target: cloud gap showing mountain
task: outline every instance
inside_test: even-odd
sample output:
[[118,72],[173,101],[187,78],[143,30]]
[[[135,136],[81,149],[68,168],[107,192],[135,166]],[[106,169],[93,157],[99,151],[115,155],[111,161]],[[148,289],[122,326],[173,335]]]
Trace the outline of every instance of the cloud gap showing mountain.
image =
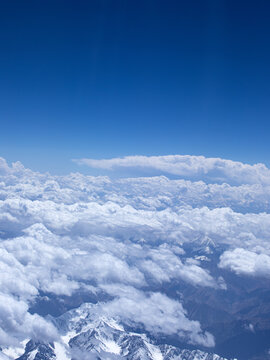
[[[33,172],[18,162],[8,165],[4,159],[0,159],[0,337],[0,359],[44,360],[61,359],[137,359],[220,360],[224,359],[261,360],[269,358],[270,312],[270,216],[269,211],[270,189],[270,171],[264,164],[251,165],[220,159],[210,159],[203,157],[173,155],[156,157],[130,157],[105,160],[83,159],[77,163],[113,171],[119,168],[150,168],[160,172],[159,176],[124,178],[104,176],[89,176],[78,173],[62,176]],[[165,177],[167,173],[173,174],[176,178]]]

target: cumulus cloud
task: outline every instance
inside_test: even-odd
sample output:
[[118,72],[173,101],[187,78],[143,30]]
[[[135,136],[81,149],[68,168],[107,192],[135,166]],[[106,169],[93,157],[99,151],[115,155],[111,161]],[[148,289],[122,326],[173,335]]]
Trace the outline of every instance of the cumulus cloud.
[[[184,263],[182,262],[177,253],[175,255],[174,251],[167,246],[162,245],[157,248],[151,249],[144,260],[138,266],[143,269],[146,273],[151,275],[154,279],[161,283],[164,282],[168,282],[174,279],[180,279],[192,284],[196,285],[214,287],[218,287],[217,283],[211,275],[204,269],[199,266],[197,262],[191,263],[187,261]],[[141,258],[143,259],[143,255]]]
[[144,328],[151,333],[155,334],[178,335],[182,338],[193,344],[199,344],[208,347],[213,347],[215,343],[214,338],[210,333],[202,331],[199,321],[188,320],[187,313],[179,302],[169,298],[165,295],[158,292],[154,293],[146,294],[133,288],[128,288],[117,285],[113,286],[106,286],[106,290],[111,294],[115,296],[114,300],[101,305],[102,313],[119,318],[125,323],[131,326],[135,324],[143,324]]
[[241,248],[237,248],[231,251],[226,251],[221,255],[220,260],[219,266],[222,268],[229,269],[237,274],[246,275],[257,276],[261,276],[269,278],[270,276],[270,256],[265,254],[258,254],[254,252]]
[[42,339],[45,341],[51,341],[58,338],[58,334],[54,326],[41,317],[35,314],[31,315],[28,311],[28,305],[23,301],[18,300],[10,295],[0,294],[0,342],[2,346],[6,345],[18,345],[20,340],[24,340],[25,338]]
[[187,177],[214,180],[221,182],[246,183],[263,183],[270,184],[270,170],[263,164],[250,165],[230,160],[226,160],[219,158],[207,158],[203,156],[179,155],[168,155],[166,156],[128,156],[121,158],[103,159],[99,160],[86,158],[74,160],[78,165],[86,165],[93,168],[104,169],[109,170],[121,168],[148,169],[156,170],[160,172],[175,175],[182,177]]
[[[0,167],[0,296],[9,300],[9,309],[0,308],[0,342],[9,345],[26,337],[48,338],[57,336],[52,325],[37,315],[30,315],[29,307],[40,295],[53,296],[71,296],[82,290],[106,294],[108,301],[100,305],[100,311],[119,318],[130,325],[139,323],[143,328],[152,333],[162,332],[168,335],[177,335],[193,344],[212,346],[214,342],[212,335],[202,331],[199,322],[191,320],[179,298],[172,298],[172,294],[167,291],[168,285],[180,286],[206,287],[216,291],[226,291],[225,281],[202,262],[192,257],[195,249],[217,248],[221,254],[219,267],[250,276],[265,276],[269,271],[270,243],[270,216],[269,212],[270,190],[268,183],[268,169],[261,165],[246,165],[225,160],[175,156],[167,157],[143,158],[141,164],[154,162],[157,169],[181,176],[211,178],[212,183],[187,180],[171,180],[163,176],[145,178],[111,179],[107,177],[95,177],[76,174],[65,176],[55,176],[33,172],[17,163],[10,166],[1,158]],[[101,163],[100,167],[114,168],[117,162]],[[240,185],[214,183],[224,178]],[[127,157],[124,164],[131,163]],[[137,158],[132,160],[136,164]]]

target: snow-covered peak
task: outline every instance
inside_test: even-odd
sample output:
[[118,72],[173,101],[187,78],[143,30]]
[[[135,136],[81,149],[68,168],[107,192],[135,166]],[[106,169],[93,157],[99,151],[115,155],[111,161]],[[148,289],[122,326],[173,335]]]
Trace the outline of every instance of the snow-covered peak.
[[197,350],[187,350],[164,344],[160,345],[153,343],[146,335],[128,331],[120,324],[116,320],[101,316],[96,311],[95,305],[91,304],[84,304],[79,308],[69,311],[58,318],[54,319],[54,323],[58,328],[61,335],[61,341],[55,342],[51,344],[36,343],[33,341],[29,341],[25,349],[25,353],[17,360],[63,360],[98,359],[102,360],[109,359],[142,360],[227,360],[215,354],[211,354]]

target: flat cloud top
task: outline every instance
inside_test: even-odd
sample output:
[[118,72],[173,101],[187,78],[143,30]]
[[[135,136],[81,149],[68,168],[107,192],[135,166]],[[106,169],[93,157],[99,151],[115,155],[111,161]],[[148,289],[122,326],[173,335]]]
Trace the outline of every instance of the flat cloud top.
[[[111,179],[105,176],[95,177],[76,174],[65,176],[55,176],[33,172],[18,162],[9,167],[4,159],[0,159],[0,299],[0,324],[0,343],[7,346],[16,344],[26,338],[55,339],[59,335],[52,324],[36,314],[29,314],[29,306],[43,293],[56,296],[72,296],[81,290],[106,295],[106,300],[100,307],[100,312],[112,317],[116,317],[129,326],[139,324],[146,330],[154,334],[177,335],[190,343],[212,347],[214,343],[213,335],[203,331],[199,322],[191,320],[181,301],[181,296],[174,298],[166,291],[166,285],[171,283],[210,288],[214,291],[226,291],[226,284],[222,278],[216,278],[199,259],[188,257],[184,246],[213,246],[223,248],[219,261],[219,267],[240,275],[268,277],[270,260],[270,216],[269,211],[270,189],[268,182],[268,169],[263,165],[246,165],[226,160],[187,156],[137,157],[97,161],[96,166],[112,168],[121,164],[147,164],[175,174],[186,174],[191,177],[195,174],[213,175],[212,183],[183,179],[171,180],[164,176],[141,178]],[[236,184],[214,182],[218,170],[227,179],[233,179]]]

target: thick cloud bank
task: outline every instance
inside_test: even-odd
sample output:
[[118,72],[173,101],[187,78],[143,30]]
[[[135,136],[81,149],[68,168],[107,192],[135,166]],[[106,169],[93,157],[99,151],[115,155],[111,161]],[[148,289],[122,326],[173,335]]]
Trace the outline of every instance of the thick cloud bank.
[[169,155],[165,156],[129,156],[121,158],[103,159],[99,160],[86,158],[74,160],[76,162],[81,165],[86,165],[95,168],[110,170],[122,168],[145,169],[153,170],[182,177],[189,177],[209,180],[221,182],[226,182],[239,184],[246,183],[257,183],[270,184],[270,170],[263,164],[259,164],[251,165],[229,160],[225,160],[220,158],[206,158],[203,156],[177,155]]
[[[212,335],[204,331],[198,321],[191,320],[182,303],[181,292],[173,298],[168,288],[185,286],[206,287],[216,291],[226,291],[225,280],[211,272],[198,257],[193,257],[187,252],[188,248],[205,247],[210,254],[214,247],[220,251],[219,267],[242,276],[269,277],[270,257],[269,171],[264,165],[245,165],[226,160],[176,156],[172,157],[155,157],[156,167],[167,172],[193,177],[202,173],[210,175],[218,166],[223,176],[241,183],[237,186],[215,183],[216,175],[215,170],[211,183],[186,179],[170,180],[164,176],[143,178],[131,178],[112,180],[107,177],[90,177],[78,173],[65,176],[54,176],[32,172],[18,163],[9,166],[4,159],[0,159],[0,341],[2,346],[15,345],[26,338],[57,339],[57,331],[49,321],[36,314],[29,313],[29,307],[40,298],[72,296],[82,291],[103,299],[99,306],[100,312],[119,319],[128,326],[137,326],[152,334],[174,335],[191,343],[210,347],[214,345],[214,339]],[[146,163],[148,158],[114,159],[90,164],[101,167],[113,167],[120,163]]]

